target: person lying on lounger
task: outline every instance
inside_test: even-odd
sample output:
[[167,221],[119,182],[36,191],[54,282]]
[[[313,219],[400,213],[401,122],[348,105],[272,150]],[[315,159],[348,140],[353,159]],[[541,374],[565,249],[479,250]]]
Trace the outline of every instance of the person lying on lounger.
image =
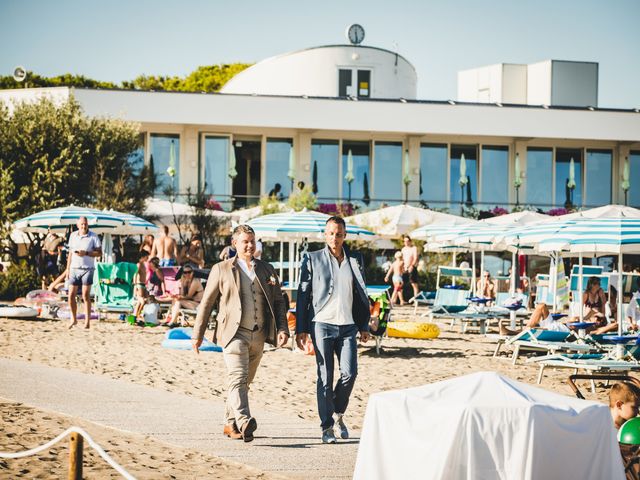
[[539,303],[534,310],[530,318],[523,329],[519,330],[511,330],[502,324],[510,320],[504,320],[500,321],[499,327],[501,335],[516,335],[526,329],[539,328],[558,331],[569,331],[569,328],[562,322],[554,319],[548,306],[544,303]]

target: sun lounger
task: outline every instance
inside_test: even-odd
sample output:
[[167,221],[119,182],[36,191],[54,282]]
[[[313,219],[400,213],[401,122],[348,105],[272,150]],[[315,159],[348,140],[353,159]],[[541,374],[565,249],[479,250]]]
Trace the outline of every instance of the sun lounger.
[[504,339],[499,339],[493,356],[496,358],[500,350],[503,345],[513,347],[512,362],[514,365],[522,352],[526,351],[555,353],[560,352],[569,352],[592,353],[600,350],[597,346],[584,343],[570,342],[565,341],[571,332],[563,332],[540,329],[531,329],[525,330],[514,336]]
[[574,369],[576,373],[580,370],[599,373],[609,372],[626,373],[630,371],[640,371],[640,364],[635,360],[629,361],[608,359],[606,354],[575,354],[571,355],[565,354],[553,354],[547,356],[529,359],[527,363],[535,363],[539,365],[539,371],[537,381],[540,385],[546,368],[567,368]]

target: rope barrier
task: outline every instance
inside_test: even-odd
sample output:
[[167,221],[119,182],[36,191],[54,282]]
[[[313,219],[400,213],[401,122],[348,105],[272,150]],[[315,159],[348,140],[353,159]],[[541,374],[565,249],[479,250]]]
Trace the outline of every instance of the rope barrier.
[[70,433],[77,433],[86,439],[90,446],[94,448],[103,459],[127,480],[137,480],[132,476],[126,470],[117,463],[93,440],[87,432],[80,428],[75,426],[69,428],[50,441],[43,445],[23,452],[11,453],[0,452],[0,458],[15,459],[34,455],[50,448]]

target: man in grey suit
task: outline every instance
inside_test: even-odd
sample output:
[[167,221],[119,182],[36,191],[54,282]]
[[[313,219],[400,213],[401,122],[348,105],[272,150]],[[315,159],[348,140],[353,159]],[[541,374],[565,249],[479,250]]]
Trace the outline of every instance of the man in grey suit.
[[[343,245],[346,235],[346,225],[341,217],[335,216],[328,219],[325,228],[326,248],[307,254],[302,262],[296,307],[296,343],[302,349],[310,334],[314,346],[317,365],[317,400],[322,432],[322,443],[337,443],[333,426],[337,424],[339,435],[342,439],[349,439],[349,433],[343,418],[357,374],[357,345],[356,336],[359,331],[361,341],[366,342],[369,336],[370,307],[365,285],[362,256],[348,251]],[[334,354],[339,360],[340,379],[333,386]]]
[[289,339],[286,317],[286,308],[278,278],[272,266],[266,262],[253,258],[256,243],[254,230],[246,225],[239,225],[233,230],[232,243],[238,254],[232,258],[215,264],[210,272],[203,298],[199,306],[192,341],[196,353],[202,343],[210,314],[215,304],[219,301],[219,309],[213,341],[223,347],[223,353],[228,375],[227,405],[223,432],[226,437],[251,442],[258,423],[250,414],[248,398],[248,387],[254,378],[262,356],[265,342],[278,346],[284,346]]

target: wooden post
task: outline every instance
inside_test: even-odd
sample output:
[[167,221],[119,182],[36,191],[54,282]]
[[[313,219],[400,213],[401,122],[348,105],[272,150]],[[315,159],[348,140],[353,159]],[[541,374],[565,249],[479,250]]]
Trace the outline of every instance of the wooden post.
[[76,432],[70,434],[70,445],[69,468],[68,480],[82,480],[83,472],[83,436]]

